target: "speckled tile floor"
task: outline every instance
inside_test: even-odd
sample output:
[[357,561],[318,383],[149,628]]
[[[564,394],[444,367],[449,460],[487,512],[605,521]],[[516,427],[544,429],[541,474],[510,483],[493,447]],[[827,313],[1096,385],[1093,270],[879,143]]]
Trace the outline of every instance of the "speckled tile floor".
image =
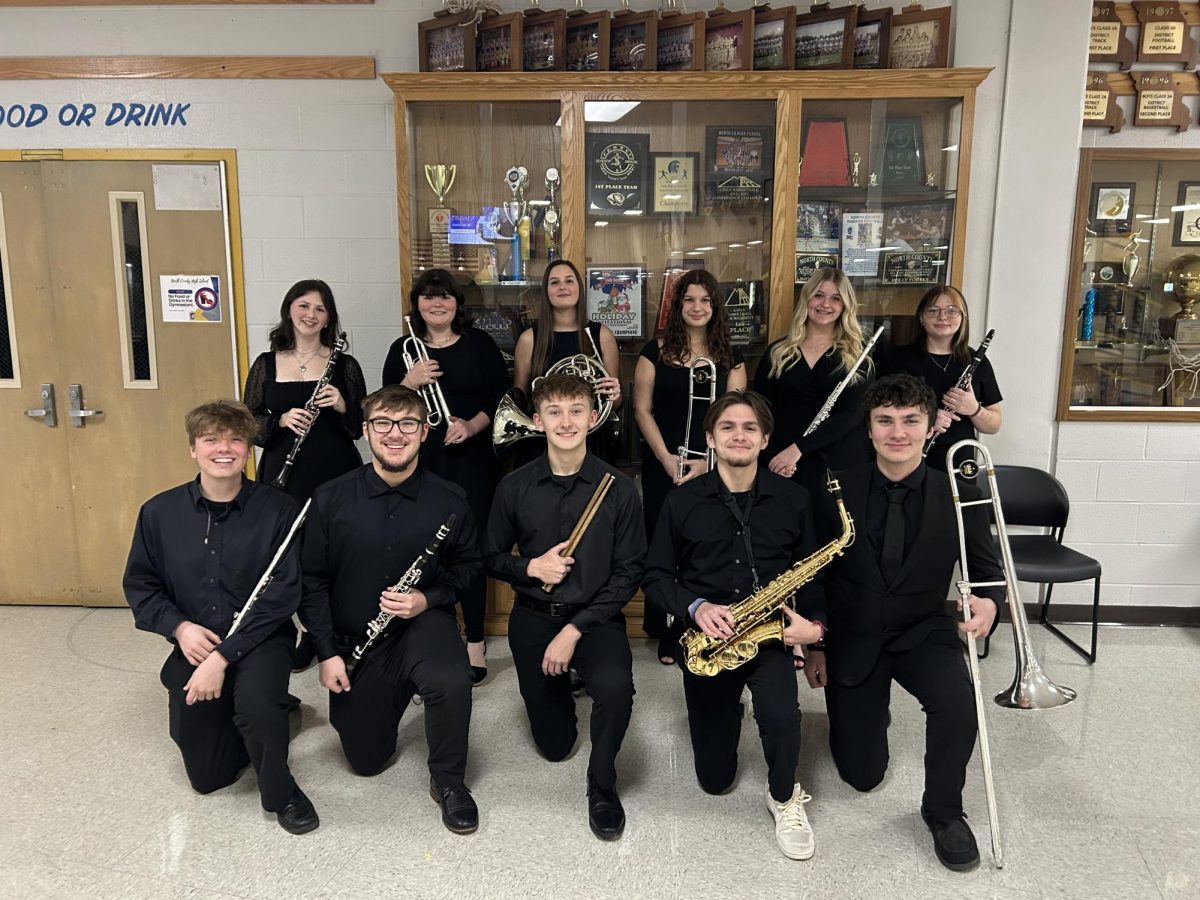
[[[860,796],[839,781],[827,751],[823,697],[803,687],[804,741],[799,777],[815,797],[808,807],[818,846],[814,860],[794,863],[779,855],[761,795],[766,771],[754,727],[743,729],[740,778],[725,797],[706,797],[695,784],[678,672],[656,664],[651,642],[635,641],[635,715],[619,761],[620,788],[630,821],[622,841],[601,844],[589,833],[584,792],[587,744],[559,765],[538,758],[529,738],[505,639],[490,639],[491,678],[476,691],[468,781],[483,811],[480,832],[463,838],[445,831],[427,794],[422,712],[414,706],[401,725],[402,750],[395,765],[375,779],[355,777],[343,762],[314,669],[293,678],[293,691],[304,700],[299,731],[292,744],[293,771],[320,811],[322,827],[306,837],[288,836],[259,808],[252,772],[230,788],[205,797],[191,793],[167,731],[166,701],[156,675],[168,647],[154,636],[136,633],[126,610],[0,607],[0,895],[6,898],[327,897],[481,898],[858,897],[982,898],[987,897],[1200,898],[1200,770],[1194,755],[1200,732],[1200,630],[1127,628],[1102,629],[1099,664],[1092,668],[1034,625],[1034,649],[1052,678],[1079,691],[1080,699],[1064,709],[1035,714],[992,709],[989,721],[1007,866],[992,867],[982,777],[973,762],[964,799],[985,859],[977,871],[963,875],[942,870],[917,811],[921,789],[922,717],[914,699],[894,691],[891,773],[878,790]],[[1004,631],[983,668],[989,697],[1013,679],[1011,635]]]

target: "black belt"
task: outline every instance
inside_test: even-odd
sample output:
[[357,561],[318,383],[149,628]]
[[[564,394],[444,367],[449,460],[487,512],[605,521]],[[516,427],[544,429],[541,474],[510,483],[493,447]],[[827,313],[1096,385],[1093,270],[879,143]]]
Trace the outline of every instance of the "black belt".
[[515,605],[556,618],[572,616],[577,612],[579,605],[542,600],[528,597],[518,593],[515,597]]

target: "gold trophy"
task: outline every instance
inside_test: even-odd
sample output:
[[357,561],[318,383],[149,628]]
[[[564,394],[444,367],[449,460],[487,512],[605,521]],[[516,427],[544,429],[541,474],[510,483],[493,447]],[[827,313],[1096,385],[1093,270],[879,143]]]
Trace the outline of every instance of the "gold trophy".
[[447,269],[451,264],[451,257],[448,236],[450,218],[452,210],[444,205],[445,197],[453,185],[456,175],[456,164],[427,164],[424,166],[425,180],[437,197],[437,206],[428,209],[428,222],[432,247],[432,262],[435,267]]
[[1138,254],[1138,240],[1143,231],[1137,230],[1131,236],[1127,244],[1122,248],[1124,254],[1122,264],[1122,268],[1126,277],[1125,284],[1132,287],[1134,278],[1140,266],[1140,260]]
[[1200,314],[1195,307],[1200,298],[1200,255],[1192,254],[1185,254],[1173,260],[1168,271],[1167,280],[1174,285],[1174,299],[1182,309],[1171,318],[1179,321],[1187,321],[1200,320]]

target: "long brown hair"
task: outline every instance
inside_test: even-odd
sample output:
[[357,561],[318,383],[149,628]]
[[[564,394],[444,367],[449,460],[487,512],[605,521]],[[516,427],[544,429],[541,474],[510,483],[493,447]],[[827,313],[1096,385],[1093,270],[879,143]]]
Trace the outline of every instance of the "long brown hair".
[[[821,268],[816,271],[803,286],[794,312],[789,334],[770,351],[770,378],[777,378],[801,357],[801,344],[807,334],[807,315],[809,301],[820,286],[828,282],[833,283],[845,307],[835,327],[834,344],[843,371],[848,371],[861,353],[864,345],[862,330],[857,318],[858,303],[851,282],[842,270],[833,268]],[[868,371],[872,368],[872,360],[868,358],[866,365],[855,374],[854,383],[860,382],[865,377],[864,368]]]
[[295,349],[295,330],[290,315],[290,307],[295,300],[309,293],[317,293],[328,314],[328,321],[319,334],[320,343],[326,347],[332,347],[341,330],[336,304],[332,290],[325,281],[317,279],[306,279],[293,284],[284,295],[280,311],[280,322],[269,332],[269,341],[272,352]]
[[537,316],[538,326],[535,330],[531,367],[532,376],[537,377],[545,372],[553,341],[554,329],[553,309],[548,296],[549,281],[551,274],[557,267],[567,266],[575,276],[579,290],[579,297],[576,307],[578,353],[590,354],[591,347],[587,332],[587,320],[585,312],[584,299],[586,287],[576,265],[571,261],[559,258],[548,265],[543,275],[541,292],[537,305]]
[[733,368],[734,362],[731,339],[724,305],[719,296],[719,288],[715,277],[705,269],[686,271],[674,285],[663,339],[662,356],[667,362],[678,365],[687,365],[691,356],[690,343],[682,312],[683,298],[689,286],[700,285],[708,294],[713,313],[706,327],[705,343],[708,355],[719,366],[728,370]]
[[948,296],[961,313],[960,324],[951,342],[951,356],[964,365],[970,362],[969,336],[970,332],[969,315],[965,298],[957,288],[951,286],[939,285],[928,290],[918,303],[915,314],[920,328],[918,343],[928,352],[928,336],[922,320],[926,310],[935,304],[940,296]]

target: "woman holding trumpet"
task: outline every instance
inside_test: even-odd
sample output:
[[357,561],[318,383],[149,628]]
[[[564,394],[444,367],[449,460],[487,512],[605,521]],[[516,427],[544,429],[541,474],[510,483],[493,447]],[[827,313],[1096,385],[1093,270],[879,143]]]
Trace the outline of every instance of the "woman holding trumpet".
[[[432,417],[439,419],[421,448],[420,463],[426,469],[463,487],[477,523],[486,523],[499,474],[490,436],[491,416],[504,392],[508,374],[501,352],[490,336],[471,326],[463,308],[465,297],[450,272],[434,268],[420,275],[409,294],[411,336],[398,338],[391,346],[383,368],[383,385],[401,384],[421,394]],[[486,577],[481,571],[461,595],[468,653],[476,685],[487,675],[484,636]]]
[[[704,269],[688,271],[674,284],[663,337],[647,341],[636,364],[634,388],[634,414],[649,453],[644,456],[642,469],[643,515],[648,540],[652,537],[655,524],[669,489],[707,472],[706,443],[702,423],[711,400],[731,390],[745,390],[747,378],[743,357],[732,345],[725,310],[719,300],[717,279]],[[649,636],[659,638],[658,659],[664,666],[673,664],[678,653],[677,640],[681,629],[669,629],[665,612],[647,604],[642,626]]]
[[[599,359],[608,376],[600,379],[595,388],[612,399],[614,411],[621,405],[621,387],[619,377],[620,356],[615,336],[607,326],[587,320],[581,305],[583,282],[577,267],[571,261],[560,259],[548,265],[543,275],[542,290],[537,303],[537,322],[521,333],[516,344],[513,386],[528,395],[534,378],[544,376],[553,365],[570,356],[581,354]],[[516,461],[519,466],[545,454],[546,446],[543,438],[528,438],[517,446]],[[597,431],[588,441],[592,453],[605,457]]]

